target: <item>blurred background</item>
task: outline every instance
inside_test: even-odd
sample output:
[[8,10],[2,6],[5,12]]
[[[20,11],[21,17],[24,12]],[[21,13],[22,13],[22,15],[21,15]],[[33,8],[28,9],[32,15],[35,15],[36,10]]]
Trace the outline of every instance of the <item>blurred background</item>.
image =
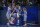
[[14,1],[15,5],[17,4],[17,5],[29,7],[27,6],[40,6],[40,0],[4,0],[0,0],[0,6],[5,7],[7,7],[10,2],[12,5],[12,1]]

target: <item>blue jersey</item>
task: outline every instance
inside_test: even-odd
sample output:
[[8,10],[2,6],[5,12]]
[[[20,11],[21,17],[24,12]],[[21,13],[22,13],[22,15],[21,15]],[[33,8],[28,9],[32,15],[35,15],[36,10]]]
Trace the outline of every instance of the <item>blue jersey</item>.
[[[10,12],[12,13],[14,9],[13,7],[13,10]],[[14,13],[17,13],[15,9]]]
[[21,14],[22,10],[16,9],[17,14],[19,11]]
[[19,11],[20,10],[16,8],[16,12],[18,13]]

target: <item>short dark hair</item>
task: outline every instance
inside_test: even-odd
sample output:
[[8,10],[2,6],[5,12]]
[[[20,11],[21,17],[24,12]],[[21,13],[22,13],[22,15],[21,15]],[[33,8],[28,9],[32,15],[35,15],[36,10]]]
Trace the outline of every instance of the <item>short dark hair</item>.
[[11,4],[8,4],[8,6],[11,6]]

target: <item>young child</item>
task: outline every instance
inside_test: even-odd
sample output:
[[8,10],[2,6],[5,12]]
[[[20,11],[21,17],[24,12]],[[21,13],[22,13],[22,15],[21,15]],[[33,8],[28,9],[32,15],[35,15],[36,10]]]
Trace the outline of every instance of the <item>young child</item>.
[[23,8],[24,16],[24,27],[26,25],[27,15],[27,9],[25,8]]
[[9,5],[8,8],[6,15],[6,16],[8,20],[7,25],[9,25],[9,21],[12,25],[13,23],[12,24],[11,13],[11,5]]

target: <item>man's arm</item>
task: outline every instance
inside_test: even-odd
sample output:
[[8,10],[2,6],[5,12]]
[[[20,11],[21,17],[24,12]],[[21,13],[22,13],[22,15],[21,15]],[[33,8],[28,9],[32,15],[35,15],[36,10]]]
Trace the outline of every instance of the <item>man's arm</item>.
[[11,14],[12,16],[15,11],[16,9],[16,7]]
[[13,8],[10,9],[13,10]]

